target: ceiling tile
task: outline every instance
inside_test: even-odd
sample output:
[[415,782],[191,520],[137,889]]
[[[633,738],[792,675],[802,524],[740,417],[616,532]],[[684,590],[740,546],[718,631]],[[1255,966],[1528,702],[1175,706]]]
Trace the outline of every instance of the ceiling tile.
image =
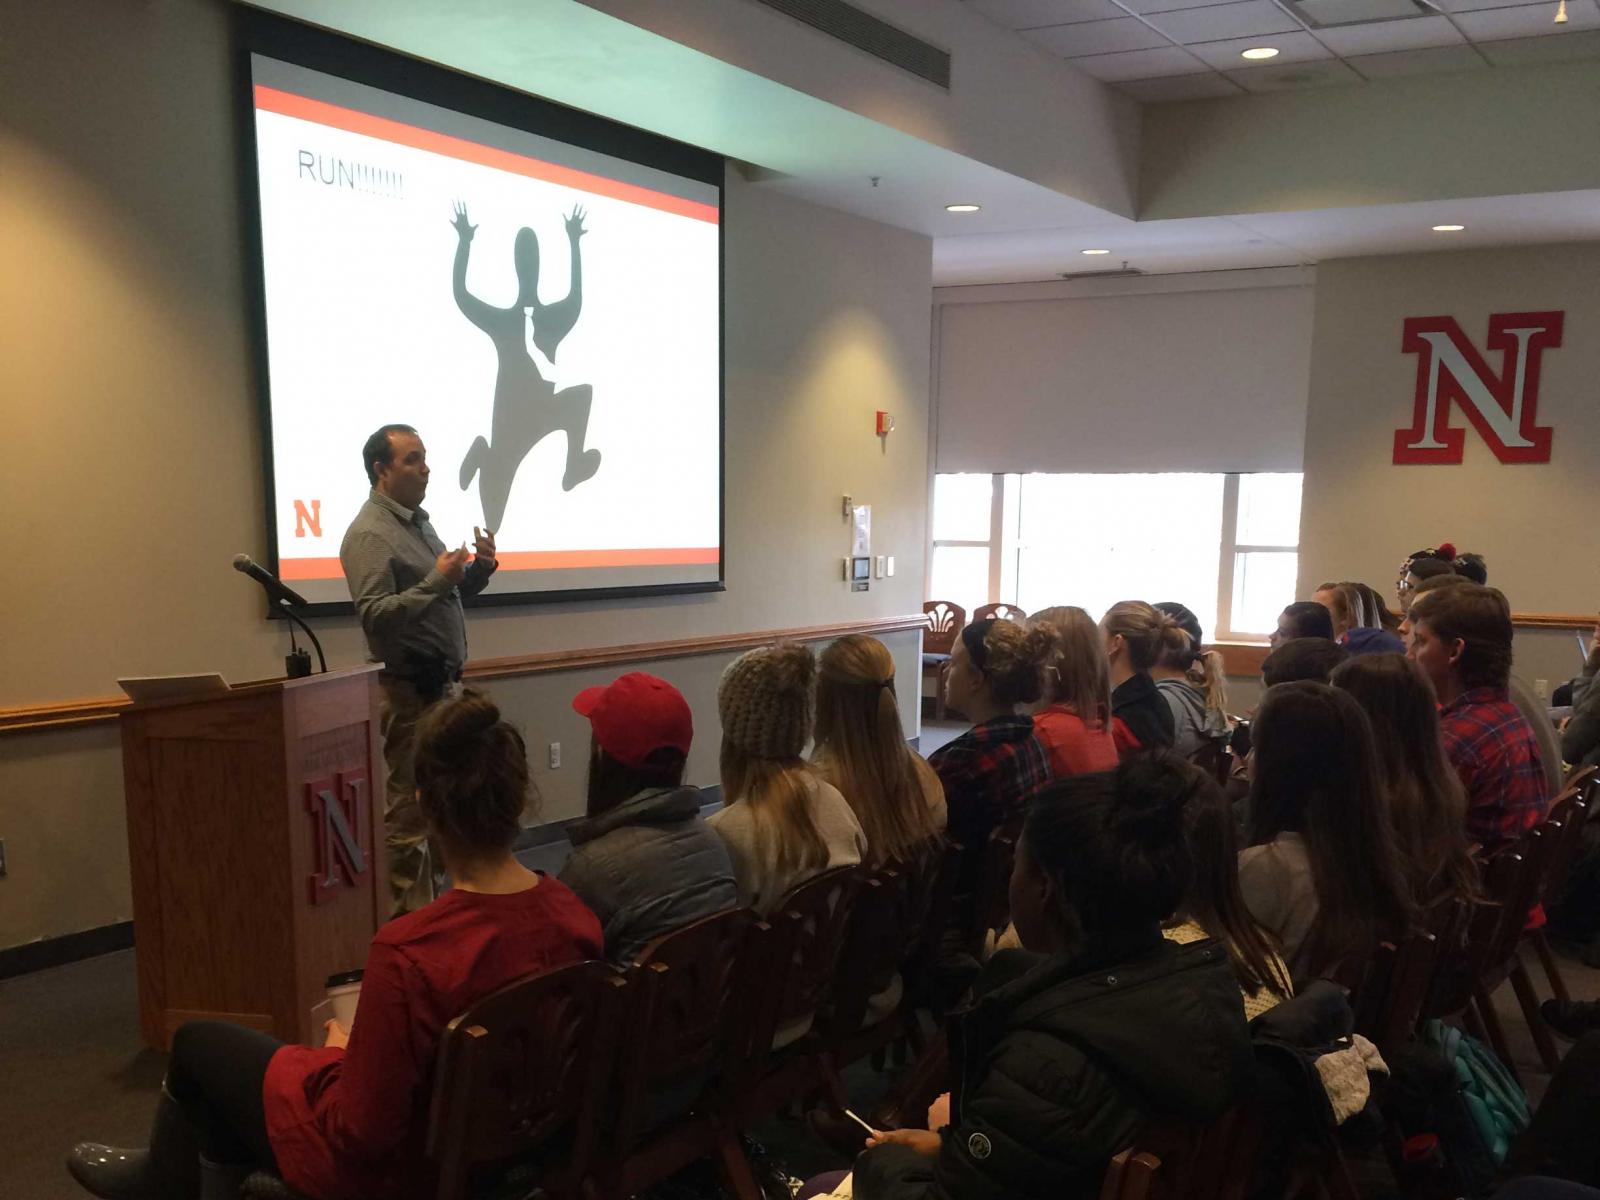
[[1596,7],[1595,0],[1568,0],[1568,22],[1561,25],[1554,24],[1553,19],[1557,9],[1554,3],[1462,13],[1453,17],[1471,40],[1477,42],[1514,38],[1546,36],[1560,37],[1579,30],[1600,27],[1600,8]]
[[1072,65],[1103,81],[1114,82],[1193,73],[1201,66],[1192,55],[1176,47],[1161,48],[1072,59]]
[[1211,66],[1229,71],[1251,69],[1248,61],[1241,58],[1242,50],[1264,45],[1277,48],[1281,54],[1259,69],[1267,70],[1291,63],[1330,59],[1333,55],[1310,34],[1300,32],[1279,34],[1256,38],[1245,38],[1194,45],[1187,48],[1195,55]]
[[1323,61],[1247,68],[1227,71],[1228,77],[1252,92],[1280,91],[1361,83],[1360,76],[1340,60],[1329,59]]
[[1294,31],[1302,28],[1297,22],[1270,0],[1244,0],[1238,2],[1149,16],[1147,20],[1156,28],[1176,42],[1187,44]]
[[1128,81],[1117,84],[1117,89],[1143,103],[1158,103],[1238,96],[1242,93],[1242,88],[1217,72],[1208,71],[1196,74]]
[[1111,0],[971,0],[971,7],[1002,26],[1017,30],[1085,21],[1116,18],[1126,15],[1124,10]]
[[1221,3],[1226,3],[1230,0],[1119,0],[1123,7],[1133,12],[1144,15],[1186,10],[1207,7],[1216,7]]
[[1115,20],[1085,22],[1026,31],[1021,35],[1055,54],[1068,58],[1171,46],[1170,42],[1136,18],[1125,16]]
[[1589,29],[1571,32],[1558,37],[1550,36],[1482,42],[1479,48],[1496,66],[1508,66],[1532,63],[1568,61],[1600,57],[1600,30]]
[[1317,30],[1317,36],[1328,48],[1341,57],[1464,44],[1465,40],[1448,19],[1441,15],[1381,22]]
[[1486,68],[1488,64],[1480,53],[1469,45],[1459,45],[1354,57],[1347,60],[1360,74],[1370,79],[1376,79],[1451,72]]
[[1552,0],[1434,0],[1438,7],[1452,14],[1477,10],[1521,6],[1550,4]]

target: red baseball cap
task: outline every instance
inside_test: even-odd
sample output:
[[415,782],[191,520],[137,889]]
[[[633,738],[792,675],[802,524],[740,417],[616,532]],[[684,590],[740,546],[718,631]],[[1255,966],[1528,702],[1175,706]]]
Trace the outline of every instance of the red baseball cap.
[[661,748],[672,748],[687,756],[693,737],[692,713],[682,694],[667,681],[640,671],[623,675],[608,686],[588,688],[578,694],[571,703],[574,710],[590,720],[596,742],[607,755],[631,767],[647,767],[649,756]]

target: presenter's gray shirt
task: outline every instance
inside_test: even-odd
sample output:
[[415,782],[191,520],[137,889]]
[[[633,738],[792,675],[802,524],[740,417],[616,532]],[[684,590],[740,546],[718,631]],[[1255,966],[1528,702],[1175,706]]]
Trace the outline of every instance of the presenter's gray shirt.
[[423,509],[408,509],[374,489],[344,536],[339,558],[373,658],[399,676],[416,676],[418,663],[442,664],[449,677],[458,673],[466,660],[467,648],[462,598],[482,591],[495,568],[474,559],[458,587],[435,569],[436,558],[446,550]]

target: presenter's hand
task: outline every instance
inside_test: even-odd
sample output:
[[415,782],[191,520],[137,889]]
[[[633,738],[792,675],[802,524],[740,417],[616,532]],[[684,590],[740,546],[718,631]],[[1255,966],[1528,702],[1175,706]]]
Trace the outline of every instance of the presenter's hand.
[[889,1144],[896,1144],[906,1146],[920,1155],[930,1158],[936,1158],[940,1152],[941,1140],[939,1133],[927,1130],[909,1129],[880,1131],[866,1140],[868,1148]]
[[345,1048],[348,1046],[349,1034],[336,1020],[330,1019],[325,1024],[325,1047]]
[[475,526],[474,533],[475,558],[491,565],[495,564],[496,554],[496,546],[493,531],[481,529]]
[[453,205],[454,219],[451,223],[462,242],[470,242],[475,234],[476,226],[468,222],[466,206],[463,202],[455,201]]
[[575,242],[588,231],[583,228],[583,221],[586,215],[581,207],[575,206],[572,212],[565,220],[565,228],[570,239]]
[[453,584],[459,584],[463,579],[469,555],[464,546],[453,550],[444,552],[437,557],[435,567],[437,571]]

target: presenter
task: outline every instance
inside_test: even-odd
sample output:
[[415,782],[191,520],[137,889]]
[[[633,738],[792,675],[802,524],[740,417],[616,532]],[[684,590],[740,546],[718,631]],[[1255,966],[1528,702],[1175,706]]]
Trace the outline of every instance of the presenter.
[[386,664],[378,676],[382,697],[381,723],[387,772],[385,815],[392,916],[415,910],[434,899],[433,867],[423,818],[416,801],[412,764],[415,729],[424,711],[444,698],[457,694],[467,650],[462,597],[480,593],[497,567],[493,531],[474,529],[475,549],[446,550],[421,506],[430,479],[424,444],[412,427],[394,423],[379,428],[364,444],[363,460],[372,491],[343,538],[340,554],[341,564],[374,661]]

